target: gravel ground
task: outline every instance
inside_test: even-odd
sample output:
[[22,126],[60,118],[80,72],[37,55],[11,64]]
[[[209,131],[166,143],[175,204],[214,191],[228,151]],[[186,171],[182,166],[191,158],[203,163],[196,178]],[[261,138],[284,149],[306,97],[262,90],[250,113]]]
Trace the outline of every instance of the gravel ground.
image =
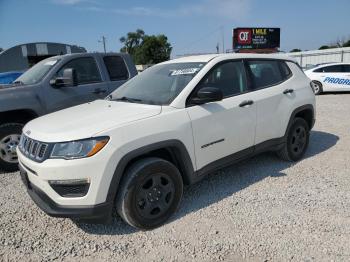
[[310,146],[305,159],[295,164],[282,162],[272,154],[264,154],[231,167],[211,176],[197,184],[186,188],[180,209],[168,224],[152,231],[143,232],[134,230],[118,218],[114,220],[112,225],[79,225],[68,219],[58,219],[47,216],[35,206],[25,191],[18,173],[0,174],[0,260],[29,261],[70,260],[98,261],[102,260],[119,261],[223,261],[350,261],[350,132],[350,94],[330,94],[317,97],[317,122],[311,135]]

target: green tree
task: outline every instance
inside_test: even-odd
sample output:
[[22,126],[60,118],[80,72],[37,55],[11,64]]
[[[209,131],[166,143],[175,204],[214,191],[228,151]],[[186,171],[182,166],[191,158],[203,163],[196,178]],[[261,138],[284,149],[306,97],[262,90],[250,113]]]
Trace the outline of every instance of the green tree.
[[296,49],[293,49],[289,52],[301,52],[303,50],[299,49],[295,48]]
[[135,56],[135,62],[138,64],[156,64],[170,59],[170,55],[172,50],[171,44],[168,41],[168,39],[164,34],[156,36],[154,35],[147,36],[149,35],[144,35],[143,42],[137,50]]
[[146,35],[142,29],[137,29],[136,32],[130,32],[124,37],[120,37],[120,42],[124,44],[120,51],[128,53],[132,56],[135,63],[138,64],[153,64],[162,62],[170,59],[170,55],[172,50],[171,44],[168,42],[168,38],[162,34],[157,36],[153,35]]
[[343,44],[343,47],[350,47],[350,40],[349,40]]
[[140,45],[145,34],[143,30],[141,29],[137,29],[136,32],[131,32],[127,33],[127,36],[124,36],[119,39],[122,44],[123,42],[124,46],[125,47],[122,47],[120,51],[123,52],[130,53],[128,54],[134,55],[135,51],[139,45]]
[[328,49],[331,47],[327,45],[322,45],[319,49],[319,50],[323,50]]

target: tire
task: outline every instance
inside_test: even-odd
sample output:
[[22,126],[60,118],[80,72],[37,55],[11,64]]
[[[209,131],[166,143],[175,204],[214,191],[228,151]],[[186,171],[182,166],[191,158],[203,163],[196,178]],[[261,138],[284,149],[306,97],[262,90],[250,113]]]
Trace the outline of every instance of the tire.
[[144,230],[152,229],[164,224],[177,209],[182,198],[183,188],[183,181],[179,170],[171,163],[165,160],[158,158],[150,157],[138,161],[131,165],[125,173],[118,191],[116,202],[116,208],[118,213],[126,223],[136,228]]
[[323,91],[323,87],[321,82],[314,80],[312,82],[313,90],[315,95],[320,95]]
[[304,155],[307,149],[309,142],[309,136],[310,132],[309,127],[307,123],[304,119],[296,117],[293,121],[288,131],[285,145],[278,152],[277,150],[277,155],[282,159],[288,161],[297,161],[301,159]]
[[18,170],[18,160],[17,155],[15,149],[19,142],[20,137],[22,132],[23,124],[17,123],[8,123],[0,125],[0,170],[8,172],[13,172]]

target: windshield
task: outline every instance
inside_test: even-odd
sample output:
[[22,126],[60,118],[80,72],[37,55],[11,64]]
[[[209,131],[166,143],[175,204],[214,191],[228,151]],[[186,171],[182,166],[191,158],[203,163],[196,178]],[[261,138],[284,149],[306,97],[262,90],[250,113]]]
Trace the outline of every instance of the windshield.
[[176,63],[156,65],[144,71],[127,82],[111,94],[111,100],[141,103],[159,105],[166,105],[170,104],[193,78],[203,67],[205,63],[191,62],[193,63]]
[[49,71],[59,60],[58,58],[49,58],[44,60],[43,60],[35,65],[14,81],[14,83],[16,83],[26,85],[38,83]]

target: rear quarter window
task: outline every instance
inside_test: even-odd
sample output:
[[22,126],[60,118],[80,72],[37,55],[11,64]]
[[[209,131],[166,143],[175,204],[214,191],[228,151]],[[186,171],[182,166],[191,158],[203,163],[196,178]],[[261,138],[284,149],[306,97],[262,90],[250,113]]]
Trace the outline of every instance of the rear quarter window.
[[292,76],[292,72],[289,67],[285,61],[279,61],[280,68],[283,80],[286,80]]

